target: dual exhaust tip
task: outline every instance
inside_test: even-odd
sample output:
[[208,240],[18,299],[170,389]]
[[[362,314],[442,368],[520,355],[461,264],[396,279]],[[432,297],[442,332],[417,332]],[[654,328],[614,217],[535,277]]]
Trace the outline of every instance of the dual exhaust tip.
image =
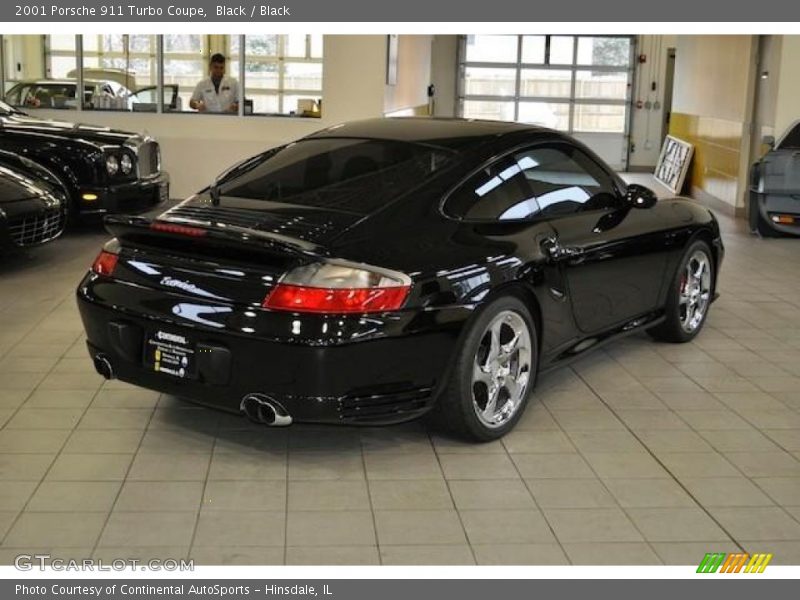
[[242,400],[240,405],[240,409],[250,420],[254,422],[271,426],[287,426],[292,424],[292,418],[284,407],[277,401],[266,395],[254,393],[246,395]]
[[[263,394],[253,393],[245,396],[241,401],[240,410],[251,420],[257,423],[273,426],[286,426],[291,425],[293,420],[286,409],[277,401]],[[116,378],[112,364],[105,354],[96,354],[93,359],[95,370],[107,380]]]

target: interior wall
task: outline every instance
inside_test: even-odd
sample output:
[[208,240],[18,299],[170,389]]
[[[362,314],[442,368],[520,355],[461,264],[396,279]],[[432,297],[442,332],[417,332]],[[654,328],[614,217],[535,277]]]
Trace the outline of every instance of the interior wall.
[[789,126],[800,118],[800,75],[800,35],[787,35],[782,37],[780,52],[780,66],[778,71],[775,116],[775,135],[780,136]]
[[148,133],[159,141],[162,151],[162,163],[171,176],[173,197],[186,197],[204,186],[227,166],[270,147],[279,145],[347,120],[382,116],[384,107],[385,69],[385,36],[371,36],[325,35],[324,40],[323,99],[322,118],[272,117],[239,117],[235,115],[218,115],[187,113],[169,113],[165,114],[92,111],[36,110],[33,114],[39,117],[84,122],[127,130]]
[[677,43],[672,117],[670,124],[670,133],[695,145],[695,153],[688,179],[693,193],[700,197],[720,201],[719,207],[730,212],[743,210],[749,159],[750,139],[749,132],[752,119],[757,41],[755,36],[716,35],[712,36],[678,36]]
[[431,62],[431,81],[435,87],[434,106],[434,116],[441,117],[456,117],[458,66],[458,35],[433,35]]
[[[397,65],[397,84],[385,86],[384,113],[407,112],[413,114],[425,114],[427,110],[427,88],[431,80],[432,47],[433,35],[398,35]],[[388,45],[388,36],[382,36],[387,40]]]

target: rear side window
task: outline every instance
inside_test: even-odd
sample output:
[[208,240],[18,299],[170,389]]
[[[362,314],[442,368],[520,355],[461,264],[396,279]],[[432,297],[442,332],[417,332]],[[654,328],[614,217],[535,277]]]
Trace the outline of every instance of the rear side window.
[[542,146],[509,155],[475,174],[449,196],[444,207],[445,214],[464,220],[488,221],[524,220],[540,217],[554,217],[582,211],[610,208],[618,204],[619,200],[611,175],[578,149],[564,145],[554,146]]
[[795,150],[800,149],[800,123],[797,123],[791,130],[783,139],[780,143],[778,149],[788,149]]
[[419,184],[441,168],[451,156],[448,152],[420,145],[383,140],[339,139],[326,138],[301,140],[272,152],[264,153],[263,158],[242,168],[220,187],[220,195],[266,200],[283,203],[341,210],[361,214],[369,214]]

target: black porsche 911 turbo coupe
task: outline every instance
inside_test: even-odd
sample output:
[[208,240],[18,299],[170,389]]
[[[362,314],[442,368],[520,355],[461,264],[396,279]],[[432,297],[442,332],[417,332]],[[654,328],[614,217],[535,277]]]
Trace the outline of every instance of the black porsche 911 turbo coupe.
[[279,425],[294,421],[357,424],[389,424],[415,418],[432,409],[441,424],[473,441],[496,439],[510,430],[523,413],[538,373],[559,366],[608,341],[643,329],[670,343],[690,341],[702,328],[712,301],[723,248],[717,221],[710,211],[683,198],[658,201],[643,186],[626,185],[593,152],[565,134],[524,124],[427,118],[365,120],[338,125],[248,159],[224,172],[212,185],[156,218],[109,216],[105,223],[112,236],[76,290],[90,354],[99,373]]
[[17,155],[0,150],[0,257],[11,251],[38,245],[55,240],[61,235],[65,227],[67,196],[54,174],[40,165]]

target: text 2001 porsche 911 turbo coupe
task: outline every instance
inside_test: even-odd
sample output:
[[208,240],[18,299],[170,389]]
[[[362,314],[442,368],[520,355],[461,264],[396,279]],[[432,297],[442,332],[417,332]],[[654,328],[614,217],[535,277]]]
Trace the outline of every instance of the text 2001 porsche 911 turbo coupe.
[[382,424],[408,420],[433,409],[442,424],[472,440],[492,440],[508,432],[520,418],[539,372],[561,365],[611,339],[643,329],[665,341],[686,342],[698,334],[708,314],[723,253],[718,223],[709,210],[680,198],[660,201],[645,187],[624,184],[595,154],[568,136],[546,129],[513,123],[427,119],[376,119],[338,125],[250,158],[223,173],[213,185],[152,220],[139,217],[106,217],[113,238],[103,249],[76,291],[91,355],[100,374],[246,415],[272,425],[295,421]]

